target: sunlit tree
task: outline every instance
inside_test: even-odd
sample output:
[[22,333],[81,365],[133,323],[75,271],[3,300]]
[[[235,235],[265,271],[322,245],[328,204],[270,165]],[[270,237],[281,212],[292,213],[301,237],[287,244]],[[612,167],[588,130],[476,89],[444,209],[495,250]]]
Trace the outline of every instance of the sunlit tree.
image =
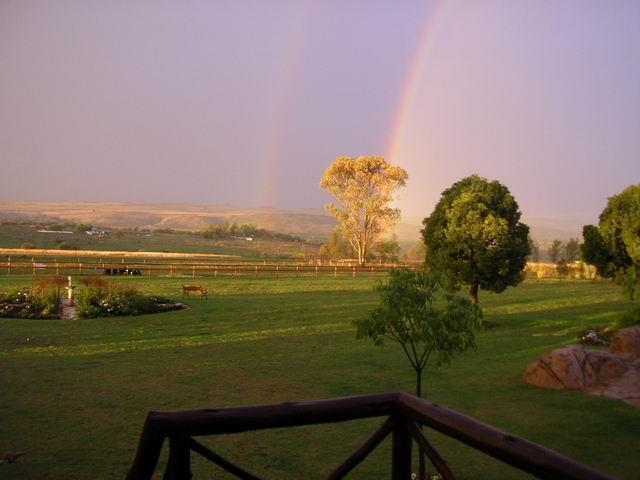
[[395,191],[406,183],[408,176],[406,171],[385,161],[381,156],[364,156],[353,158],[344,156],[336,159],[326,170],[319,185],[332,195],[339,204],[327,204],[328,211],[337,218],[341,234],[349,243],[357,255],[359,264],[365,263],[371,247],[385,230],[396,223],[400,216],[400,211],[390,206]]

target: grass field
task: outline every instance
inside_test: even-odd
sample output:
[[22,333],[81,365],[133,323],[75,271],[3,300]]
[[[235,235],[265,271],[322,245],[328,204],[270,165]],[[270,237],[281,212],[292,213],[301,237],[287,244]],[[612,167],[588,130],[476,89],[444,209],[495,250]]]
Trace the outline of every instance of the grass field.
[[[278,402],[297,399],[315,399],[400,389],[413,390],[412,370],[395,344],[381,350],[354,337],[350,322],[366,314],[377,304],[372,278],[326,278],[274,279],[231,278],[199,280],[210,291],[210,299],[191,298],[192,310],[137,317],[63,321],[0,319],[0,453],[18,450],[25,453],[20,464],[0,465],[0,479],[100,479],[123,478],[131,462],[147,410],[175,410]],[[640,411],[621,402],[565,391],[542,390],[525,384],[521,377],[528,363],[547,350],[576,341],[576,333],[585,326],[606,324],[627,307],[619,288],[606,282],[529,281],[500,295],[480,293],[486,319],[500,325],[479,335],[478,348],[456,359],[450,367],[428,370],[425,377],[425,397],[626,479],[640,478],[640,458],[637,446],[640,430]],[[268,478],[321,478],[356,449],[383,421],[379,419],[205,439],[207,445],[252,471]],[[509,467],[476,453],[460,443],[431,434],[435,442],[461,479],[529,478]],[[390,447],[388,439],[352,474],[353,478],[387,478],[389,470]],[[136,284],[142,291],[180,298],[180,278],[120,278],[113,281]],[[194,478],[210,477],[219,469],[193,455]],[[0,276],[0,290],[30,283],[30,276]]]
[[63,243],[66,250],[76,250],[166,252],[210,254],[237,255],[248,258],[279,257],[285,258],[294,257],[301,257],[303,253],[313,257],[317,256],[319,244],[288,241],[255,239],[250,242],[243,239],[228,239],[220,240],[203,238],[201,234],[193,234],[185,232],[163,233],[146,233],[122,231],[114,232],[102,237],[90,236],[84,233],[65,234],[61,233],[41,233],[32,225],[22,225],[0,224],[0,247],[20,248],[27,244],[39,249],[57,249]]

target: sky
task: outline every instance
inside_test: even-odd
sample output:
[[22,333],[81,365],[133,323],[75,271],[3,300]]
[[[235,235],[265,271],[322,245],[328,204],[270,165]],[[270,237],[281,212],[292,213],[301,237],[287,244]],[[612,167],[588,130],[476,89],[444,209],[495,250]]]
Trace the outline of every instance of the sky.
[[526,216],[595,220],[611,195],[640,180],[640,4],[634,0],[525,0],[422,1],[340,0],[204,1],[124,0],[0,1],[0,201],[96,201],[219,204],[284,208],[320,208],[332,199],[318,187],[323,172],[337,156],[381,155],[408,170],[409,180],[397,199],[404,216],[429,216],[443,189],[473,172],[508,185]]

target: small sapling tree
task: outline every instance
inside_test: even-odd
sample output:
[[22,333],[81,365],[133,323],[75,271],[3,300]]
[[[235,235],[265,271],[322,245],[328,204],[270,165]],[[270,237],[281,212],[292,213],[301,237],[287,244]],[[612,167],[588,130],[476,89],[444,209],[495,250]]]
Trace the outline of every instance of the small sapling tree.
[[437,367],[450,363],[454,355],[475,346],[475,332],[481,327],[482,317],[480,308],[465,298],[451,294],[443,286],[443,276],[435,273],[416,272],[404,269],[390,271],[388,282],[377,285],[376,290],[380,293],[381,305],[366,318],[358,319],[353,322],[357,338],[371,338],[375,345],[382,347],[385,340],[399,343],[416,374],[416,395],[422,396],[422,375],[430,358],[434,355]]

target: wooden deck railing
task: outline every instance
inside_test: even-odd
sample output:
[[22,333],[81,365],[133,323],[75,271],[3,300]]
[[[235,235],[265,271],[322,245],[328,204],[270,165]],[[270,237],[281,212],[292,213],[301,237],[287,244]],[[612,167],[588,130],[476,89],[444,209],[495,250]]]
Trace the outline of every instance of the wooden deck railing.
[[283,404],[174,412],[150,412],[147,417],[133,463],[127,475],[127,480],[146,480],[152,478],[165,439],[169,438],[169,458],[164,475],[165,480],[191,479],[190,452],[196,452],[238,478],[254,480],[259,477],[230,462],[192,438],[198,436],[237,433],[254,430],[339,422],[372,417],[387,417],[381,427],[357,450],[330,474],[329,479],[342,479],[352,470],[391,433],[392,437],[391,480],[408,480],[411,476],[411,453],[413,440],[445,480],[456,478],[451,468],[425,436],[419,426],[423,425],[460,441],[484,453],[540,478],[553,479],[604,480],[612,477],[542,446],[502,431],[452,410],[402,392],[391,392],[381,394],[357,396],[315,401],[289,402]]

